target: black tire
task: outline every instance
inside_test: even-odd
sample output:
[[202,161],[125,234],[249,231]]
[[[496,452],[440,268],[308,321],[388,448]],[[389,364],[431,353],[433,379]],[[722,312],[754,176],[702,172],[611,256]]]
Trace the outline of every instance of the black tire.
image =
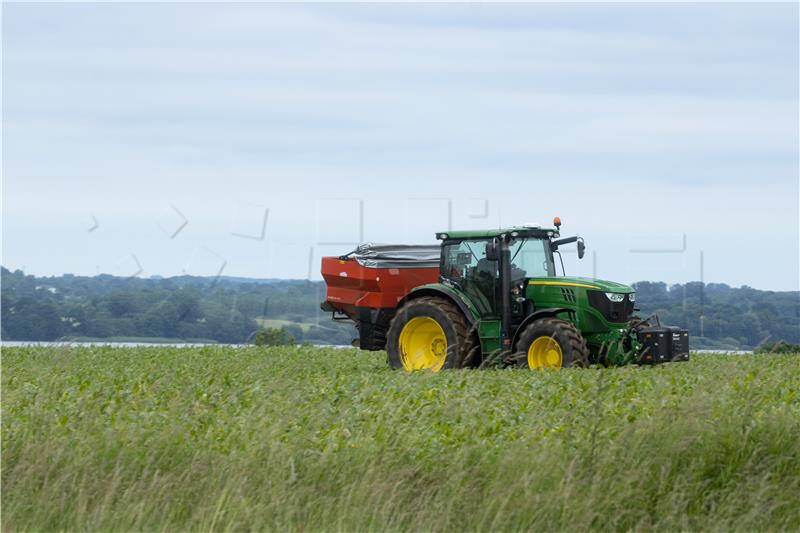
[[387,336],[386,347],[390,366],[400,369],[404,368],[403,362],[404,358],[400,344],[400,336],[402,331],[411,320],[419,317],[430,318],[436,321],[443,330],[447,343],[445,359],[440,369],[460,368],[469,350],[473,348],[473,344],[470,340],[467,322],[460,310],[451,302],[443,298],[426,296],[409,301],[401,307],[391,321]]
[[528,350],[537,339],[544,337],[553,339],[557,344],[561,352],[561,367],[589,367],[589,351],[586,341],[577,329],[571,322],[550,317],[537,320],[526,326],[517,343],[513,359],[518,366],[530,367],[528,360]]

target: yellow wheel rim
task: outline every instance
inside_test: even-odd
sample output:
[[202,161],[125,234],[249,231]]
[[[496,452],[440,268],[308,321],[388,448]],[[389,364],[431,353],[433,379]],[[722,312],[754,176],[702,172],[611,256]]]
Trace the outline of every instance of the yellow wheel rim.
[[556,340],[550,337],[538,337],[531,345],[528,350],[527,358],[529,368],[561,368],[563,360],[562,351],[560,346]]
[[401,361],[404,369],[408,371],[429,369],[435,372],[441,370],[446,358],[448,344],[443,329],[437,321],[429,317],[414,317],[403,328],[400,333],[399,342]]

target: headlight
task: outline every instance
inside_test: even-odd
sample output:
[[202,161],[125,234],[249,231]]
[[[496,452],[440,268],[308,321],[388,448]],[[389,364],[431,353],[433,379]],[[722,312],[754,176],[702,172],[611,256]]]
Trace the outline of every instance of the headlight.
[[608,292],[606,293],[605,293],[609,300],[616,303],[621,302],[624,300],[625,295],[621,293],[614,293]]
[[629,301],[631,302],[635,302],[635,293],[629,293],[628,296]]

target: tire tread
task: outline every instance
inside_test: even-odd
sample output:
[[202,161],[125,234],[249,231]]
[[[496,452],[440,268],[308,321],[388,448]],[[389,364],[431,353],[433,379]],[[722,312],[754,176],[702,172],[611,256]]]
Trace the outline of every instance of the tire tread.
[[386,337],[386,348],[390,363],[394,367],[390,352],[389,339],[394,338],[393,331],[405,324],[404,311],[414,306],[421,305],[429,305],[436,308],[445,315],[452,326],[458,340],[455,354],[457,359],[450,365],[446,363],[446,368],[460,368],[470,350],[472,349],[474,344],[468,334],[469,328],[467,321],[460,309],[451,302],[443,298],[434,296],[422,296],[407,302],[399,308],[397,312],[390,322]]
[[[553,317],[546,317],[530,323],[521,335],[516,346],[529,346],[535,340],[533,337],[537,328],[544,324],[548,325],[553,331],[551,336],[554,337],[558,334],[562,337],[566,338],[569,344],[569,366],[589,367],[589,349],[585,339],[572,322]],[[517,360],[518,364],[523,364],[519,357],[521,352],[517,352],[515,357]],[[525,362],[527,365],[527,357],[525,357]]]

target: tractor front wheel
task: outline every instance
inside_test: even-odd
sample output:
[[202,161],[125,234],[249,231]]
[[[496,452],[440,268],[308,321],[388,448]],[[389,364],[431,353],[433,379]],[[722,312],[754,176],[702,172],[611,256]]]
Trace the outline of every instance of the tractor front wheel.
[[521,335],[517,343],[514,358],[518,366],[526,366],[530,368],[538,368],[587,367],[589,363],[589,351],[585,340],[580,333],[572,323],[564,320],[549,317],[537,320],[528,325]]
[[461,311],[450,302],[442,298],[430,297],[420,297],[403,305],[392,320],[387,335],[387,349],[389,364],[395,368],[401,368],[407,371],[427,369],[436,372],[443,369],[460,367],[469,348],[467,323]]

